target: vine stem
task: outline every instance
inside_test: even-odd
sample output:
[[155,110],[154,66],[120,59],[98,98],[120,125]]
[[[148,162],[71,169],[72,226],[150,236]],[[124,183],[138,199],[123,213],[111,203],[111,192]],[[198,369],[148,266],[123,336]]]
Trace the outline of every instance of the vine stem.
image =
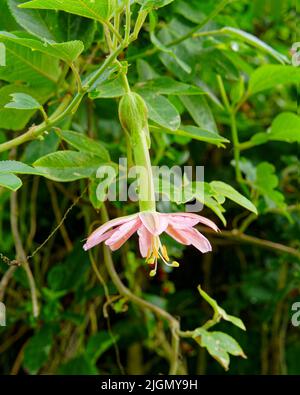
[[22,266],[26,273],[31,293],[32,305],[33,311],[33,315],[36,319],[39,314],[39,308],[36,288],[34,278],[26,256],[23,244],[19,233],[18,220],[18,210],[17,193],[11,193],[10,201],[11,205],[11,228],[16,250],[16,259],[21,262]]
[[240,155],[239,140],[236,122],[236,115],[234,111],[230,111],[230,117],[231,129],[233,145],[234,152],[235,168],[236,178],[239,183],[243,183],[243,179],[242,174],[240,168]]

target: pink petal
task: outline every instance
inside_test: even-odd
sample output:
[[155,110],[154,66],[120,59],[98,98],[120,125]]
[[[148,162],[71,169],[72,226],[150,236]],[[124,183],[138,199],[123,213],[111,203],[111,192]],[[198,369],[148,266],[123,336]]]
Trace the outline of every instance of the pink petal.
[[105,243],[107,245],[111,248],[112,252],[118,249],[136,232],[141,225],[141,221],[138,219],[125,223],[118,228],[113,234]]
[[106,240],[113,235],[116,230],[117,229],[113,229],[105,233],[97,238],[90,239],[90,237],[84,245],[83,248],[86,251],[92,248],[97,245]]
[[151,249],[152,245],[152,235],[143,224],[139,229],[138,231],[139,239],[139,247],[141,255],[144,258],[146,258],[148,254]]
[[198,223],[202,223],[216,231],[216,232],[219,231],[219,230],[216,224],[210,220],[204,217],[197,214],[191,213],[173,213],[168,215],[171,217],[179,217],[193,219],[198,221],[192,226],[194,226]]
[[210,243],[206,237],[202,235],[199,231],[193,228],[189,229],[185,229],[180,231],[180,232],[186,239],[190,241],[190,243],[200,251],[203,253],[206,253],[212,251],[212,248]]
[[168,217],[163,214],[162,214],[155,212],[140,212],[139,216],[143,224],[151,234],[157,236],[164,232],[167,229],[168,225]]
[[186,245],[190,245],[191,243],[186,237],[184,233],[183,233],[181,229],[176,229],[171,226],[168,226],[167,230],[166,228],[166,233],[170,236],[175,240],[180,243]]
[[129,221],[136,217],[137,217],[137,213],[132,215],[114,219],[110,221],[109,221],[98,228],[89,236],[86,243],[84,247],[84,249],[89,249],[95,246],[100,243],[104,240],[106,240],[106,238],[103,239],[101,236],[107,231],[111,228],[120,225]]
[[169,215],[169,225],[173,225],[171,226],[177,229],[179,229],[189,228],[193,227],[199,223],[199,220],[195,218],[184,217],[182,216]]

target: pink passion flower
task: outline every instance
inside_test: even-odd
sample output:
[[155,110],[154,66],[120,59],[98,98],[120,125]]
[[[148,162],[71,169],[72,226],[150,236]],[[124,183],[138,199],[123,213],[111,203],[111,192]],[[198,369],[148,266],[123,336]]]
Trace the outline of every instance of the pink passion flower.
[[191,213],[175,213],[167,214],[155,212],[141,212],[139,213],[114,219],[101,226],[92,233],[88,238],[83,248],[86,251],[103,242],[113,251],[118,249],[136,232],[138,232],[140,253],[147,263],[154,266],[154,269],[150,272],[150,276],[155,276],[157,269],[158,259],[161,259],[167,266],[176,267],[180,266],[177,261],[170,262],[166,248],[161,242],[160,235],[164,232],[183,245],[192,245],[197,248],[200,252],[205,253],[212,251],[211,245],[207,238],[193,227],[200,223],[205,225],[211,228],[217,232],[218,228],[212,221],[202,216]]

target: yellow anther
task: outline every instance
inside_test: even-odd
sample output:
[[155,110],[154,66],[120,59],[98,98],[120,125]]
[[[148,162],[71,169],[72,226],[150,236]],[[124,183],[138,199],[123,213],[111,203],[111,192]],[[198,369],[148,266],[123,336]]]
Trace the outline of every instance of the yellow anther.
[[153,251],[152,255],[153,253],[153,257],[158,258],[159,258],[159,254],[157,249],[155,248],[154,247]]
[[172,263],[173,268],[174,267],[179,267],[180,265],[178,262],[174,261]]
[[145,261],[150,265],[153,265],[155,262],[155,258],[154,257],[151,257]]
[[168,257],[167,249],[165,245],[163,245],[161,249],[163,257],[168,261],[170,260],[169,255]]
[[150,259],[151,255],[151,248],[149,248],[147,254],[146,261],[148,261]]
[[151,270],[150,273],[150,277],[154,277],[156,274],[156,270]]

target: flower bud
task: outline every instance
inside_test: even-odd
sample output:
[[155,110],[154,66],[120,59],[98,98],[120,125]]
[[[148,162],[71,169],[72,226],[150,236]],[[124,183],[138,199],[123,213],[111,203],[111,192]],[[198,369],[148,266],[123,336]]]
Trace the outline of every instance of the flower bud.
[[132,92],[125,94],[122,98],[119,105],[119,118],[122,126],[124,130],[128,132],[132,139],[133,143],[138,136],[145,132],[146,140],[147,138],[148,148],[150,145],[150,140],[148,122],[148,110],[146,104],[144,100],[139,94]]

